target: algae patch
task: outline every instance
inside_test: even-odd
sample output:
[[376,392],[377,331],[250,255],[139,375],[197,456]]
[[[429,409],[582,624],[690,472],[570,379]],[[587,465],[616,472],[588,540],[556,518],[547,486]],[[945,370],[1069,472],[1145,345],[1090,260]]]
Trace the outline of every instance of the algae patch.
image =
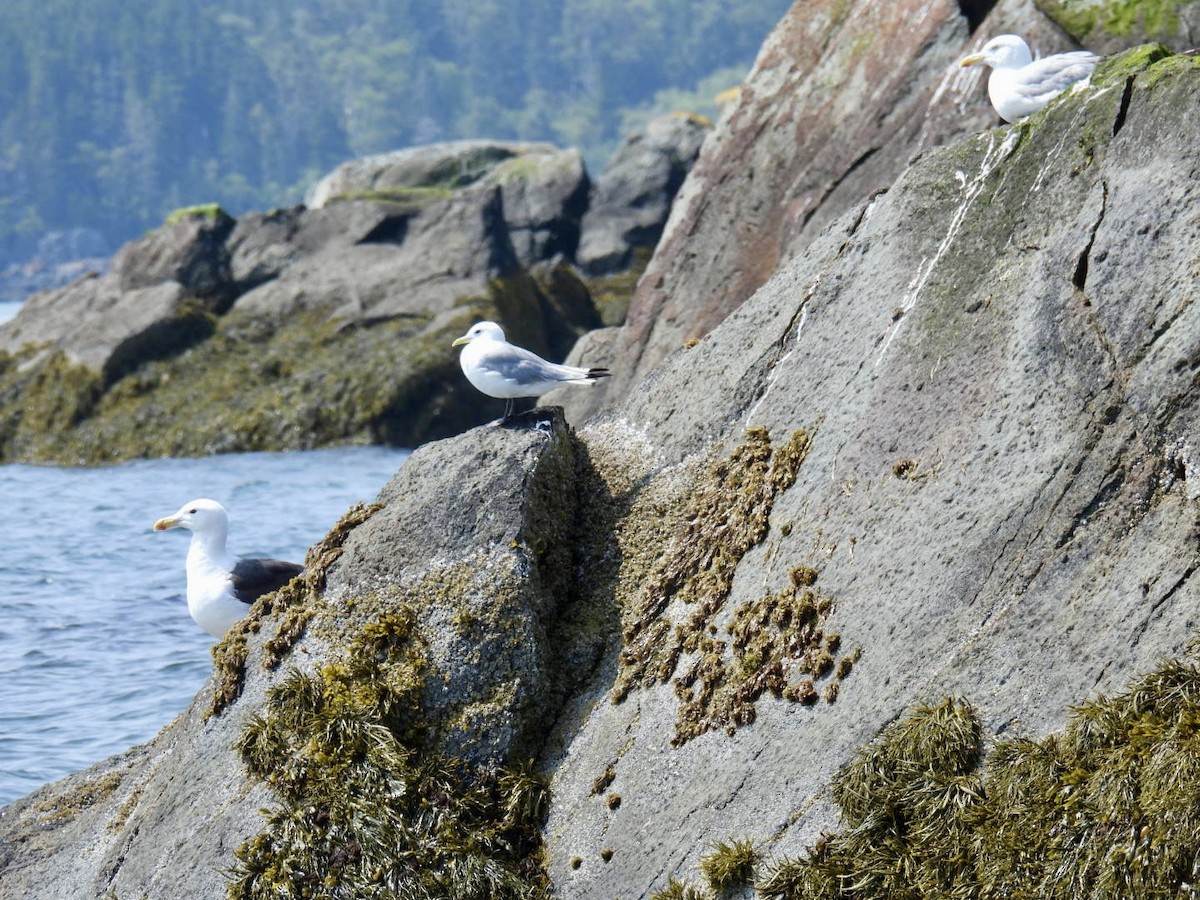
[[296,670],[269,692],[265,712],[251,722],[236,746],[251,773],[270,785],[283,805],[267,814],[266,829],[236,850],[237,863],[228,893],[231,898],[303,897],[536,898],[545,896],[546,880],[541,864],[540,825],[548,798],[544,784],[527,769],[480,769],[423,748],[425,728],[420,701],[426,677],[426,644],[419,633],[412,606],[396,602],[389,613],[363,625],[344,656],[307,675]]
[[965,701],[953,699],[918,708],[862,749],[834,780],[834,796],[842,810],[845,828],[823,837],[804,859],[779,859],[756,885],[758,896],[768,898],[842,898],[844,885],[853,885],[855,898],[1048,898],[1053,899],[1191,896],[1200,868],[1200,674],[1194,645],[1185,659],[1165,661],[1158,670],[1135,680],[1121,696],[1096,698],[1075,709],[1065,731],[1036,740],[1017,736],[997,743],[984,755],[979,717]]
[[[613,700],[620,703],[635,689],[673,681],[680,703],[673,743],[677,746],[716,727],[731,732],[755,720],[755,703],[765,692],[795,702],[813,703],[819,698],[815,682],[837,670],[840,637],[824,630],[834,602],[815,590],[816,571],[805,567],[794,568],[788,587],[725,612],[736,569],[745,554],[765,538],[776,497],[793,485],[812,440],[802,429],[776,448],[764,429],[753,429],[727,458],[715,461],[693,481],[674,523],[674,534],[663,535],[666,548],[645,577],[644,585],[623,609],[623,646]],[[842,664],[836,679],[848,675],[853,661]],[[826,692],[830,702],[836,697],[836,690]]]
[[88,781],[81,785],[74,785],[67,791],[58,793],[32,807],[32,811],[37,814],[37,826],[44,828],[60,826],[72,820],[86,810],[108,799],[121,785],[124,776],[118,772],[112,772]]

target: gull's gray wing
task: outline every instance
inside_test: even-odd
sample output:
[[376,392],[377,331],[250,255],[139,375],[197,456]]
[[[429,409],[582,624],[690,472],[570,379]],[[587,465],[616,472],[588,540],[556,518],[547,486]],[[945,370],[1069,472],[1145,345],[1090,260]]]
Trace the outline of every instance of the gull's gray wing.
[[1076,51],[1051,56],[1035,61],[1021,70],[1013,85],[1014,89],[1022,96],[1032,99],[1059,93],[1074,83],[1090,76],[1100,57],[1087,51]]
[[479,366],[489,372],[518,384],[534,384],[564,380],[581,377],[586,373],[571,367],[550,363],[528,350],[511,344],[507,344],[502,347],[481,355],[477,360]]
[[276,590],[285,585],[303,570],[303,566],[275,559],[255,558],[238,560],[231,573],[233,591],[237,599],[248,604],[253,603],[258,597]]

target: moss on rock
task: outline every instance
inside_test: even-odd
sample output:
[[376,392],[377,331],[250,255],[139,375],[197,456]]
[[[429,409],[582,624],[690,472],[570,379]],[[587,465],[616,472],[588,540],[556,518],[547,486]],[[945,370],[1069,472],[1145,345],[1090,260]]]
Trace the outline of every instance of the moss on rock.
[[219,204],[211,203],[190,206],[177,209],[168,214],[164,222],[164,227],[170,227],[186,219],[196,218],[211,221],[227,220],[232,222],[232,218]]
[[1036,5],[1075,39],[1085,43],[1098,34],[1126,36],[1137,32],[1148,37],[1164,37],[1175,33],[1180,26],[1179,8],[1180,4],[1171,0],[1039,0]]
[[416,212],[434,203],[450,197],[453,192],[449,187],[427,186],[408,186],[410,187],[387,188],[368,190],[358,190],[337,194],[328,199],[328,203],[360,201],[366,201],[404,207]]
[[[1175,58],[1169,49],[1159,43],[1149,43],[1131,49],[1123,53],[1103,59],[1097,66],[1091,78],[1091,84],[1097,87],[1121,84],[1128,78],[1151,74],[1164,60]],[[1188,57],[1182,59],[1194,64]]]
[[762,856],[752,840],[738,839],[731,841],[719,841],[713,847],[700,861],[699,868],[711,888],[718,893],[732,890],[753,883],[755,870]]

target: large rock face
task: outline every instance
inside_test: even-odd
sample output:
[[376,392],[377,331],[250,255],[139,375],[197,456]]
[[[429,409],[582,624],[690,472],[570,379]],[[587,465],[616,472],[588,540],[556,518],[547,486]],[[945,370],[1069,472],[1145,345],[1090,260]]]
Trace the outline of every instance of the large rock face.
[[[828,784],[859,747],[915,702],[959,695],[978,706],[986,741],[1007,730],[1038,737],[1063,724],[1071,708],[1096,692],[1114,692],[1193,638],[1198,527],[1196,359],[1200,359],[1200,313],[1191,290],[1200,231],[1191,126],[1176,117],[1200,88],[1200,67],[1175,56],[1134,77],[1120,72],[1019,127],[995,129],[924,155],[888,192],[851,212],[697,346],[671,356],[618,407],[582,433],[592,461],[616,483],[642,485],[622,533],[623,565],[644,575],[622,585],[623,654],[583,698],[550,757],[556,798],[547,827],[555,882],[567,897],[647,896],[673,873],[690,878],[712,843],[750,837],[776,859],[799,856],[839,819]],[[766,474],[799,428],[809,440],[790,486],[776,494],[755,485],[753,461]],[[812,618],[797,632],[779,610],[796,608]],[[828,651],[825,673],[814,677],[807,660]],[[721,513],[713,516],[706,498],[723,490]],[[708,573],[734,567],[715,588]],[[755,429],[772,437],[773,458]],[[754,525],[751,547],[738,534]]]
[[[664,236],[637,289],[619,338],[604,343],[615,355],[592,362],[609,366],[616,374],[601,390],[586,396],[554,396],[576,421],[617,400],[674,349],[710,331],[843,212],[891,184],[917,153],[997,122],[977,70],[961,71],[954,63],[995,33],[1018,31],[1044,54],[1073,48],[1069,39],[1025,0],[1003,0],[980,22],[968,22],[954,2],[843,3],[830,1],[794,5],[764,45],[735,106],[706,143],[673,208]],[[579,350],[590,358],[600,354],[588,346]]]

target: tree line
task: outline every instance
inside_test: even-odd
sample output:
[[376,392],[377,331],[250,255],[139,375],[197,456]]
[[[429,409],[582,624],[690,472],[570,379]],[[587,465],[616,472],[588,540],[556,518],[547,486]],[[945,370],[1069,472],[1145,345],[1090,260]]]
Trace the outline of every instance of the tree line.
[[538,140],[582,148],[592,167],[602,162],[625,130],[660,105],[694,95],[699,104],[712,101],[708,93],[739,82],[788,0],[444,0],[436,4],[414,0],[89,0],[6,0],[0,7],[0,261],[19,257],[48,229],[96,227],[113,245],[158,224],[171,208],[215,201],[234,212],[295,202],[314,179],[347,158],[429,142],[469,137]]

